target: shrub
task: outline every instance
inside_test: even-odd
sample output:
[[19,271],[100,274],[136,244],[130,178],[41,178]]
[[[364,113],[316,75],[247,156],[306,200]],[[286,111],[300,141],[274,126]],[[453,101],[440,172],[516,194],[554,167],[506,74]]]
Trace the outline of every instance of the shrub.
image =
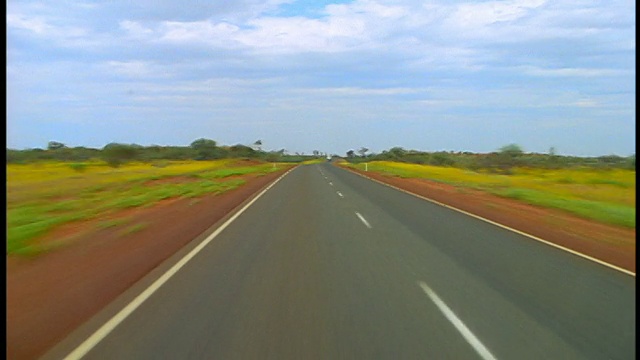
[[70,166],[69,167],[77,172],[83,172],[86,170],[87,166],[87,164],[83,163],[72,163],[68,165]]

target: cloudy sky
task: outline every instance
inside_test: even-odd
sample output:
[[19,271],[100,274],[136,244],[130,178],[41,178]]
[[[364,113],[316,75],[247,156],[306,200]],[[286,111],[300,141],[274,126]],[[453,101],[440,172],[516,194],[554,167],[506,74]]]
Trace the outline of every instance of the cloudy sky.
[[286,149],[289,153],[317,151],[340,154],[366,146],[374,153],[397,146],[416,150],[489,152],[514,142],[526,151],[547,153],[552,146],[561,154],[583,156],[616,155],[627,156],[635,153],[635,2],[631,0],[513,0],[499,1],[359,0],[109,1],[47,1],[7,0],[7,147],[17,149],[45,147],[51,139],[72,146],[102,147],[111,142],[184,146],[199,138],[215,139],[220,145],[251,144],[260,139],[265,150]]

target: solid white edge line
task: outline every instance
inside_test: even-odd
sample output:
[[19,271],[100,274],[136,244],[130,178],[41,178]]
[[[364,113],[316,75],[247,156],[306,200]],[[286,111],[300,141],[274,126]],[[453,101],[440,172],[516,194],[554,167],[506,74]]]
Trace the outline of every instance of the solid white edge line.
[[483,360],[497,360],[493,355],[484,345],[467,327],[457,316],[438,296],[426,283],[419,281],[418,284],[432,301],[453,325],[480,356]]
[[573,254],[575,255],[626,274],[635,277],[636,273],[619,267],[590,256],[581,253],[576,251],[551,242],[521,231],[511,228],[507,226],[479,216],[454,207],[437,201],[405,190],[372,178],[354,171],[351,172],[365,178],[383,185],[405,193],[422,199],[444,207],[464,214],[494,225],[548,245]]
[[367,221],[359,212],[355,212],[355,213],[360,220],[369,228],[371,229],[372,228],[370,224]]
[[102,340],[166,282],[216,237],[258,199],[285,176],[290,172],[296,168],[294,167],[278,178],[262,191],[254,198],[218,228],[196,247],[174,265],[119,312],[109,320],[74,350],[63,359],[65,360],[75,360],[80,359],[85,355]]

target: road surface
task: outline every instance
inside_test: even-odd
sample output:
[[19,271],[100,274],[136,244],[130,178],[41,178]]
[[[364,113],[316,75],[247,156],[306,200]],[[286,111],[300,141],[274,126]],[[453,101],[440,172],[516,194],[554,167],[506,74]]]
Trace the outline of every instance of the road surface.
[[[635,359],[635,277],[616,271],[501,228],[382,185],[327,163],[301,166],[288,173],[263,194],[165,282],[141,301],[138,307],[114,321],[114,315],[137,295],[132,292],[64,342],[44,358],[62,358],[85,341],[83,346],[73,354],[85,359],[534,359]],[[110,318],[113,326],[84,341]],[[136,293],[148,287],[139,285]]]

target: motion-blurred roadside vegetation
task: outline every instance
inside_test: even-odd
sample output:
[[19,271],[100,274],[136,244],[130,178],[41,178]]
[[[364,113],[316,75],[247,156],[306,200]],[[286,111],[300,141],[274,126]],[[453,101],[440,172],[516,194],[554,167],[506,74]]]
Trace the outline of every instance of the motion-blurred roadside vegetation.
[[427,152],[394,147],[377,154],[371,153],[367,154],[368,149],[362,147],[359,151],[349,150],[346,154],[346,160],[351,163],[360,163],[374,161],[391,161],[415,164],[450,167],[465,169],[475,171],[479,170],[506,175],[512,175],[515,168],[532,168],[555,169],[587,167],[602,169],[622,169],[635,170],[635,154],[625,157],[613,154],[594,157],[583,157],[559,155],[553,147],[549,149],[548,153],[526,153],[518,144],[510,144],[502,147],[496,151],[488,153],[456,152],[448,151]]
[[393,148],[380,154],[366,155],[366,151],[359,151],[360,157],[349,151],[344,166],[406,178],[419,178],[448,184],[461,188],[471,188],[534,205],[562,210],[587,219],[635,229],[635,179],[635,155],[624,157],[613,155],[593,157],[558,156],[552,148],[548,154],[525,153],[518,145],[512,144],[502,147],[496,152],[485,154],[439,152],[429,153]]
[[185,146],[143,146],[135,144],[111,143],[100,149],[84,147],[70,147],[61,142],[50,141],[45,149],[6,150],[7,187],[7,253],[29,255],[45,252],[67,243],[68,239],[42,244],[38,240],[61,225],[104,219],[93,227],[105,228],[128,225],[123,219],[109,219],[123,209],[151,206],[163,200],[175,198],[197,198],[210,194],[225,192],[246,183],[241,177],[245,175],[259,176],[275,171],[289,168],[299,163],[305,164],[326,161],[326,155],[316,150],[311,154],[290,154],[284,149],[277,151],[263,151],[261,139],[249,145],[220,146],[215,140],[200,138]]
[[[102,160],[91,160],[80,163],[57,161],[39,161],[28,164],[7,164],[7,254],[33,255],[48,251],[68,243],[77,235],[77,231],[67,237],[42,243],[38,240],[53,230],[67,224],[72,225],[94,220],[93,229],[134,226],[120,216],[123,210],[148,207],[168,199],[189,199],[194,203],[204,196],[222,193],[246,184],[245,176],[261,176],[291,167],[295,164],[238,159],[202,160],[165,160],[148,163],[132,161],[115,167]],[[122,231],[129,233],[141,229],[135,226]]]
[[158,145],[144,146],[136,144],[110,143],[100,149],[84,147],[69,147],[61,142],[53,141],[48,142],[46,149],[36,148],[19,150],[6,148],[6,164],[22,164],[46,161],[58,161],[76,163],[72,167],[79,172],[83,171],[83,162],[98,160],[104,161],[110,166],[116,168],[129,162],[161,162],[167,160],[212,160],[236,158],[241,158],[284,163],[296,163],[323,158],[327,155],[315,150],[312,154],[290,154],[284,149],[273,151],[262,150],[262,143],[260,139],[250,146],[240,144],[229,146],[220,145],[214,140],[203,138],[193,141],[189,146],[162,146]]

